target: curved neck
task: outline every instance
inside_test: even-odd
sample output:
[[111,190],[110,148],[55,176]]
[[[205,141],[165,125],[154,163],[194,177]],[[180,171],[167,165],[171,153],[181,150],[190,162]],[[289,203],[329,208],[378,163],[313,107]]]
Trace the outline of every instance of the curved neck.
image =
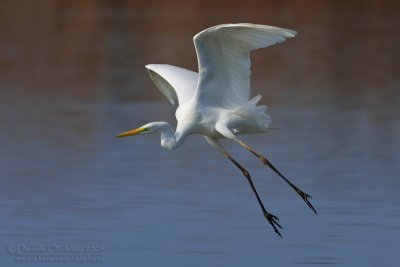
[[177,147],[183,142],[184,138],[184,136],[178,132],[174,132],[171,126],[166,122],[159,122],[159,126],[158,131],[160,132],[161,136],[161,146],[168,149],[173,149]]

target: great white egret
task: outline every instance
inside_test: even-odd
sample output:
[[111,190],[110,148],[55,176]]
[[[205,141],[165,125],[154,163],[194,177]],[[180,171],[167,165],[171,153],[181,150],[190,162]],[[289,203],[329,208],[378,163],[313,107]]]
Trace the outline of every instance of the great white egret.
[[312,197],[305,193],[293,184],[274,167],[268,159],[257,152],[237,137],[239,134],[262,133],[266,131],[271,121],[269,116],[266,112],[267,106],[256,106],[261,98],[260,94],[250,100],[250,51],[270,46],[283,41],[296,35],[296,31],[270,26],[244,23],[224,24],[215,26],[202,31],[193,37],[197,55],[199,73],[178,67],[164,64],[151,64],[146,66],[150,76],[158,88],[172,104],[176,106],[177,127],[175,132],[167,122],[153,122],[146,124],[139,128],[122,133],[116,137],[156,133],[161,133],[161,146],[168,149],[173,149],[179,146],[189,134],[201,134],[209,144],[218,150],[238,167],[247,179],[255,195],[265,217],[279,236],[281,236],[278,228],[282,229],[277,217],[266,210],[258,194],[248,171],[237,162],[220,144],[219,139],[226,138],[233,140],[252,153],[271,169],[293,188],[316,214],[316,211],[308,199]]

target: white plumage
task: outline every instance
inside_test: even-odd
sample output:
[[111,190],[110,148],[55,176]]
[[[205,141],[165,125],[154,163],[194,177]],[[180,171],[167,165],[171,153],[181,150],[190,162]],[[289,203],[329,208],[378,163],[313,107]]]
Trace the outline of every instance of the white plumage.
[[158,88],[177,109],[175,114],[178,122],[176,132],[167,122],[152,122],[133,130],[121,134],[117,137],[123,137],[138,134],[161,133],[161,146],[170,149],[177,148],[189,134],[202,134],[208,143],[219,150],[235,164],[243,173],[248,180],[264,214],[268,221],[273,227],[276,233],[280,234],[277,228],[281,228],[277,217],[266,211],[248,173],[221,145],[217,139],[222,138],[228,138],[238,143],[256,156],[290,185],[303,199],[315,213],[314,208],[308,200],[309,196],[295,186],[280,173],[267,159],[256,152],[236,136],[240,134],[257,133],[265,132],[270,124],[270,117],[266,112],[267,106],[256,106],[262,96],[256,96],[250,100],[250,52],[255,49],[267,47],[284,41],[296,35],[295,31],[271,26],[243,23],[218,25],[200,32],[193,38],[197,54],[199,73],[170,65],[160,64],[151,64],[146,66],[150,76]]
[[226,108],[234,108],[247,102],[250,96],[250,74],[251,72],[250,51],[261,48],[267,47],[283,41],[287,38],[296,36],[296,32],[291,30],[279,28],[271,26],[241,23],[239,24],[225,24],[212,27],[201,32],[194,36],[194,41],[197,54],[200,77],[198,82],[197,93],[200,101],[210,104],[214,104]]
[[157,87],[172,104],[178,106],[176,105],[182,104],[190,100],[193,96],[196,89],[198,79],[198,75],[196,72],[182,68],[170,65],[164,64],[150,64],[145,66],[151,78]]

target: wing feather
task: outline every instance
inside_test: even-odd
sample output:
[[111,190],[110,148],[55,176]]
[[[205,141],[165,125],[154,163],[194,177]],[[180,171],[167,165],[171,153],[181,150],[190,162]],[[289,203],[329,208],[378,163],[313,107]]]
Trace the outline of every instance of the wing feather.
[[182,68],[170,65],[164,64],[150,64],[145,66],[151,78],[157,87],[169,101],[172,104],[177,106],[187,101],[192,98],[195,92],[198,79],[198,75],[196,72]]
[[194,36],[194,42],[198,58],[199,72],[199,80],[197,86],[196,96],[199,97],[199,101],[212,105],[228,108],[233,108],[244,104],[249,101],[250,95],[250,74],[251,72],[250,51],[261,48],[267,47],[284,41],[288,38],[296,36],[296,31],[270,26],[245,23],[238,24],[226,24],[214,26],[203,31]]

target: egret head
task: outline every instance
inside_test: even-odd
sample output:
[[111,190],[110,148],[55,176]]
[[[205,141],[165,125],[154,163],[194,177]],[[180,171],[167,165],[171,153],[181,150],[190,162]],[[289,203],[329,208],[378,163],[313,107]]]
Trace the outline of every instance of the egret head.
[[161,135],[161,143],[162,147],[170,149],[172,149],[180,145],[184,139],[185,136],[179,135],[178,141],[171,126],[166,122],[152,122],[147,124],[146,124],[141,127],[125,132],[122,133],[117,136],[118,138],[123,137],[135,135],[139,135],[155,133],[160,133]]
[[153,122],[146,124],[138,128],[128,131],[122,133],[115,137],[119,138],[128,136],[137,135],[149,134],[158,132],[158,130],[160,126],[158,122]]

